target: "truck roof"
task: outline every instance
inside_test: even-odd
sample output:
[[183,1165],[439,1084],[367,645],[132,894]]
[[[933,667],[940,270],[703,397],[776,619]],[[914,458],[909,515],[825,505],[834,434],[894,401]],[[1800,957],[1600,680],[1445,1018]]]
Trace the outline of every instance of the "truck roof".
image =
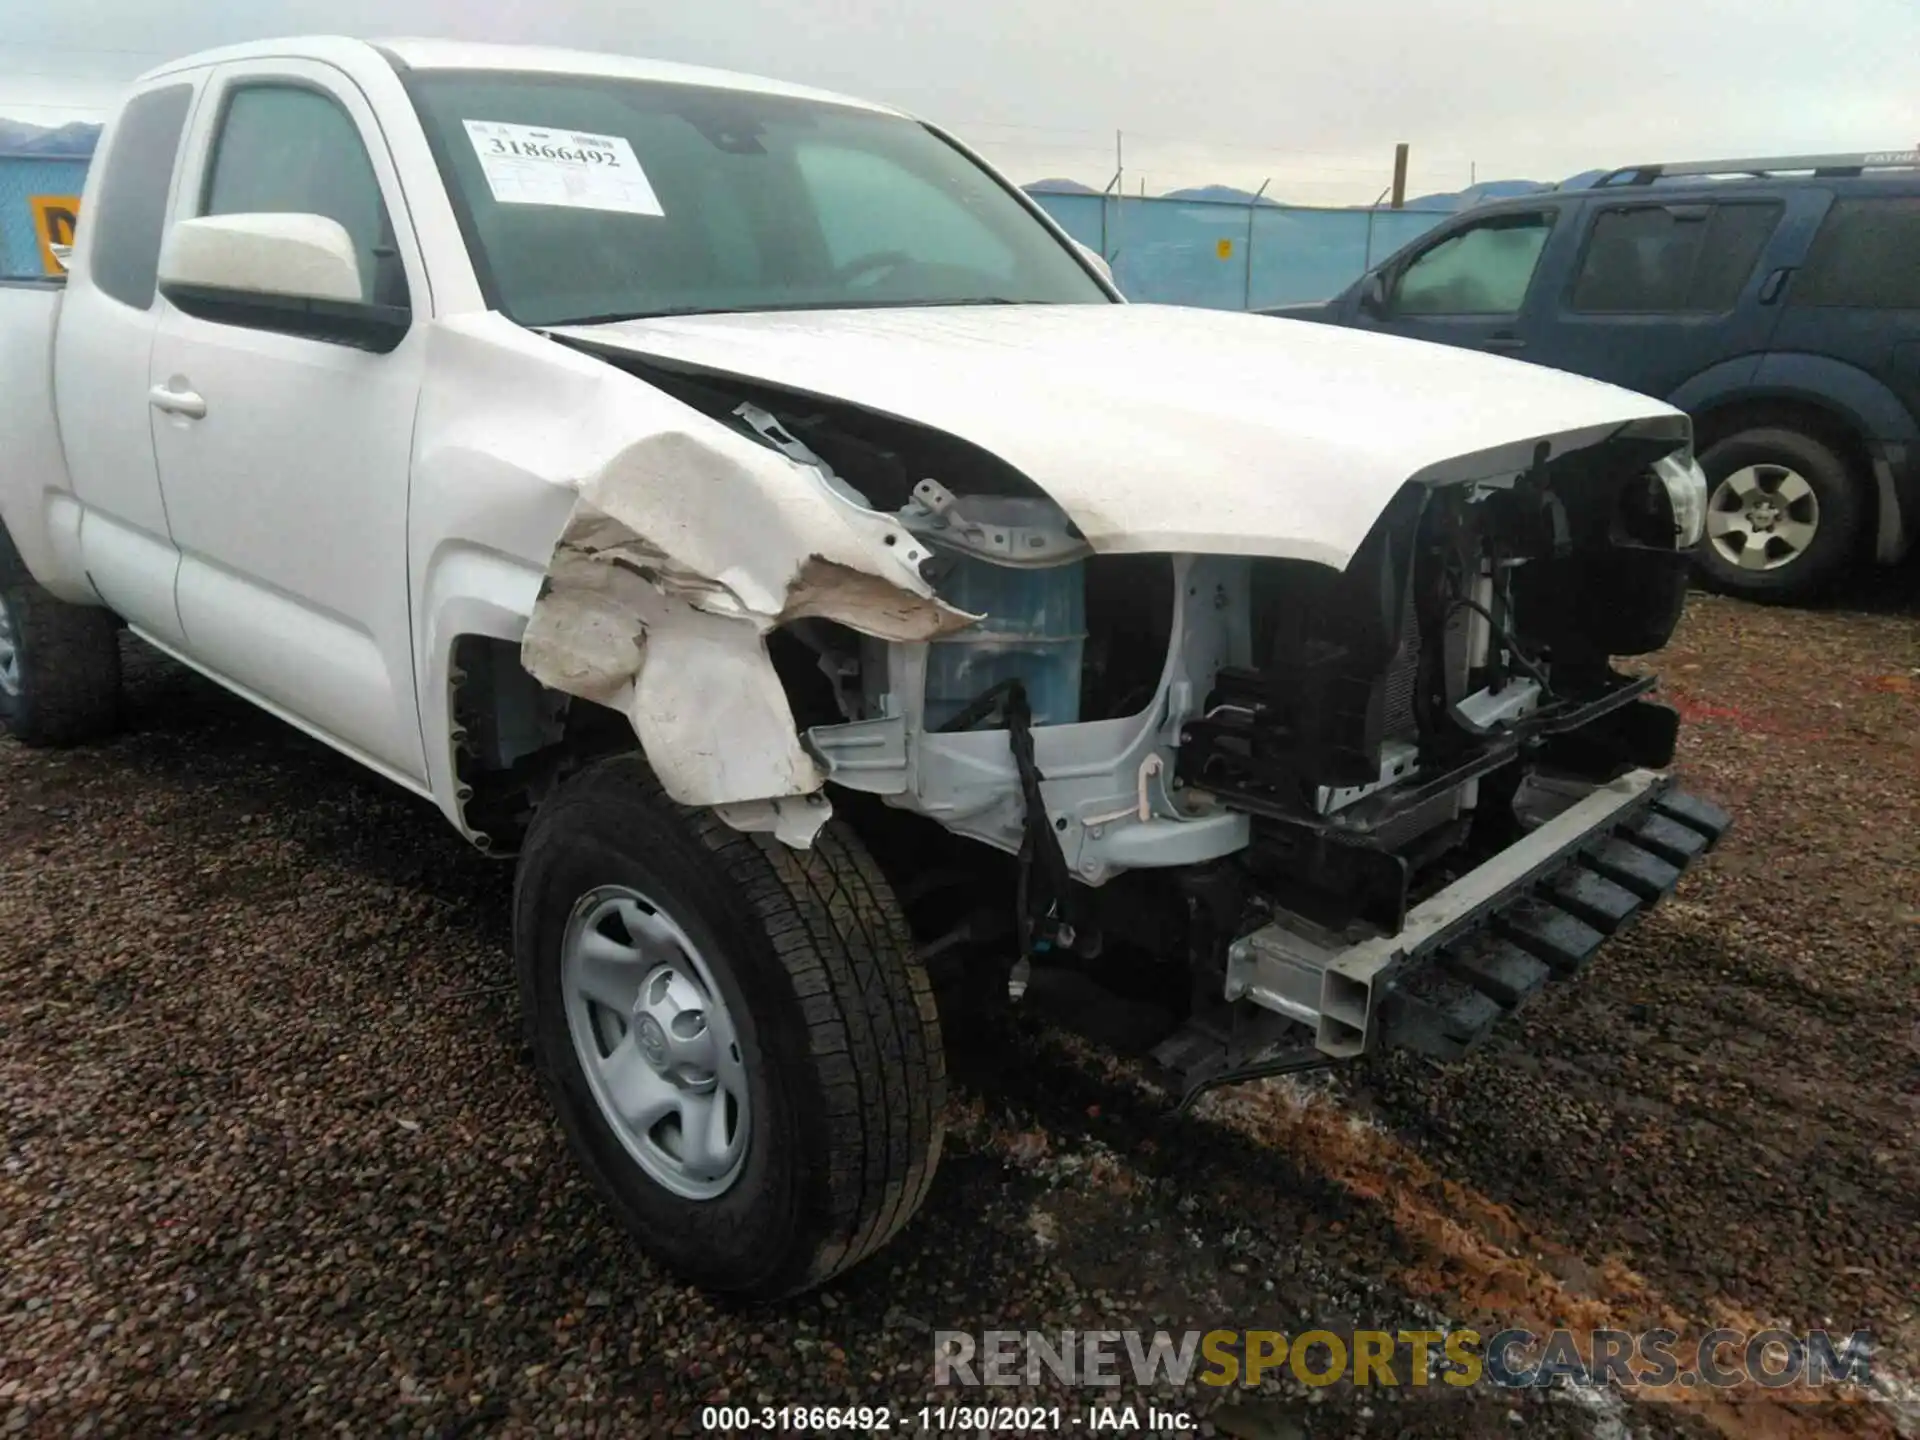
[[628,79],[709,87],[814,100],[890,114],[904,113],[889,106],[851,96],[737,72],[613,54],[547,47],[421,38],[362,39],[338,36],[301,36],[250,42],[190,54],[147,72],[141,80],[208,65],[265,58],[307,58],[347,65],[378,57],[381,63],[402,65],[413,70],[499,70]]

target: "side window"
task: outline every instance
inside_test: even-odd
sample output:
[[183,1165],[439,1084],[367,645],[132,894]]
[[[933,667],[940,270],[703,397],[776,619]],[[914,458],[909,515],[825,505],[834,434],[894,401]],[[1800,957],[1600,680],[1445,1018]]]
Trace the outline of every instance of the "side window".
[[1804,268],[1787,293],[1791,305],[1891,309],[1920,309],[1920,198],[1887,198],[1842,199],[1833,205],[1816,236]]
[[1388,308],[1396,316],[1513,314],[1520,309],[1552,225],[1552,214],[1541,212],[1497,216],[1448,236],[1414,258],[1400,273]]
[[286,84],[258,84],[232,91],[216,137],[201,215],[248,213],[301,213],[321,215],[339,222],[351,238],[359,259],[363,296],[377,304],[406,305],[406,285],[378,180],[354,121],[335,101],[316,90]]
[[193,92],[193,86],[181,83],[134,96],[123,108],[115,129],[98,193],[83,223],[93,234],[89,270],[94,286],[117,301],[143,310],[151,306],[172,175]]
[[1572,290],[1571,309],[1584,313],[1722,313],[1734,307],[1784,209],[1778,202],[1622,206],[1603,211],[1596,219]]
[[794,157],[822,232],[830,263],[837,268],[867,257],[896,253],[922,265],[951,265],[989,276],[1011,278],[1018,264],[1013,251],[959,201],[921,177],[872,152],[823,144],[800,144]]

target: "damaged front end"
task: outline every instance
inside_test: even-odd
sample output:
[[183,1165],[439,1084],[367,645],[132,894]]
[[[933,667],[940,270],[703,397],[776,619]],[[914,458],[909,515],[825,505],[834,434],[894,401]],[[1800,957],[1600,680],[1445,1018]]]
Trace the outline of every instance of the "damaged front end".
[[[585,488],[525,640],[526,666],[547,685],[623,709],[674,797],[804,845],[826,817],[825,782],[936,826],[940,843],[890,845],[898,888],[913,908],[944,882],[957,899],[913,914],[929,962],[1039,962],[1106,984],[1124,975],[1168,1010],[1156,1052],[1188,1089],[1403,1043],[1451,1055],[1665,892],[1726,826],[1726,816],[1668,784],[1678,719],[1612,659],[1657,651],[1679,619],[1705,498],[1683,417],[1671,413],[1442,462],[1401,486],[1343,569],[1251,545],[1249,554],[1097,554],[1071,517],[1027,477],[965,439],[884,413],[723,374],[623,356],[618,363],[729,430],[734,469],[775,462],[810,480],[807,499],[783,512],[713,493],[737,478],[713,453],[631,457],[642,470]],[[661,504],[663,486],[700,494],[697,515]]]
[[536,681],[625,714],[667,792],[684,804],[714,807],[738,829],[771,831],[790,844],[805,846],[832,813],[820,791],[827,774],[801,745],[786,692],[768,659],[765,636],[780,627],[823,617],[893,642],[921,640],[971,624],[974,618],[939,599],[919,570],[930,554],[897,520],[875,512],[818,468],[777,455],[739,434],[690,428],[651,436],[620,451],[615,461],[580,484],[574,510],[557,544],[522,643],[522,663]]

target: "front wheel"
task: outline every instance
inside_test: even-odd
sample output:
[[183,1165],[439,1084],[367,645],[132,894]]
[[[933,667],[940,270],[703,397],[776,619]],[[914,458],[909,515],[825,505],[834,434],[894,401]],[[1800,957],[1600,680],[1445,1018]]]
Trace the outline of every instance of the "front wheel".
[[1710,447],[1700,458],[1709,489],[1705,533],[1696,554],[1701,574],[1714,589],[1760,601],[1798,601],[1812,598],[1838,577],[1859,549],[1866,516],[1862,489],[1841,456],[1824,443],[1796,431],[1779,428],[1756,428],[1731,435]]
[[569,779],[536,814],[515,879],[515,946],[522,1001],[538,1065],[572,1148],[613,1210],[640,1245],[677,1273],[710,1290],[765,1300],[809,1289],[885,1245],[919,1207],[938,1162],[945,1091],[944,1058],[933,996],[891,892],[855,835],[834,823],[803,853],[673,803],[637,755],[599,762]]

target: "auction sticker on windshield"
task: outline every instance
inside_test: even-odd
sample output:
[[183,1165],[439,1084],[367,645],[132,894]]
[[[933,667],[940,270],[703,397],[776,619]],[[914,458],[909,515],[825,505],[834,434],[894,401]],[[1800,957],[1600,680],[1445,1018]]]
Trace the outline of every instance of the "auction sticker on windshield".
[[463,121],[494,199],[503,204],[536,204],[659,216],[665,213],[629,142],[623,137],[470,119]]

